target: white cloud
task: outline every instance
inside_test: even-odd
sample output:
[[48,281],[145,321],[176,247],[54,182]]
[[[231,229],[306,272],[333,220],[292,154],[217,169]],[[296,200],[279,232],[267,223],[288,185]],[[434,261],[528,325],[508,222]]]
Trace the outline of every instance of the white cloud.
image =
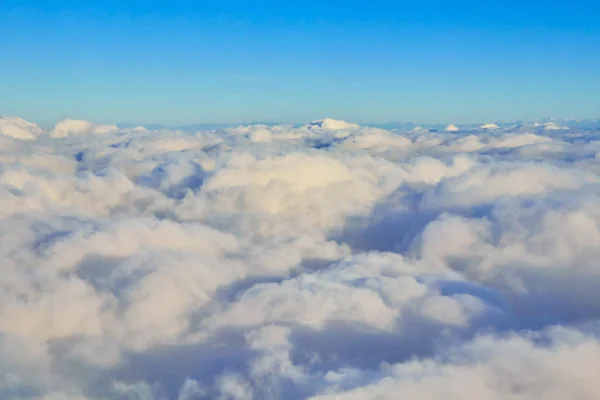
[[43,130],[37,125],[33,123],[29,122],[17,117],[0,117],[0,134],[6,135],[17,139],[26,140],[32,140],[43,133]]
[[74,135],[91,134],[103,134],[114,133],[118,131],[118,128],[114,125],[96,125],[88,121],[68,119],[65,119],[56,124],[56,125],[50,133],[50,136],[54,138],[62,138]]
[[[557,400],[567,398],[593,399],[600,395],[600,389],[595,378],[595,372],[600,365],[600,348],[597,337],[584,335],[575,330],[552,329],[541,334],[533,334],[532,338],[516,336],[506,338],[480,337],[467,344],[458,346],[445,356],[446,360],[417,360],[390,366],[382,370],[380,375],[367,384],[358,388],[327,395],[312,397],[316,399],[387,399],[406,398],[433,399],[445,398],[452,399],[533,399],[540,398]],[[342,378],[357,380],[354,375],[342,372]],[[546,345],[535,341],[545,341]]]
[[310,128],[320,128],[328,130],[342,130],[355,129],[359,128],[359,125],[329,118],[324,119],[311,122],[309,125]]
[[496,124],[492,123],[489,123],[482,125],[478,128],[484,130],[490,130],[497,129],[501,128]]
[[596,264],[600,254],[600,146],[596,133],[561,122],[570,129],[544,130],[550,123],[508,129],[486,126],[463,135],[452,132],[385,130],[327,119],[300,127],[259,125],[209,131],[126,129],[70,120],[61,122],[47,135],[37,126],[17,118],[3,118],[0,127],[0,295],[0,398],[85,400],[131,398],[154,400],[237,399],[370,399],[374,398],[465,399],[598,399],[600,390],[596,377],[600,362],[600,270]]

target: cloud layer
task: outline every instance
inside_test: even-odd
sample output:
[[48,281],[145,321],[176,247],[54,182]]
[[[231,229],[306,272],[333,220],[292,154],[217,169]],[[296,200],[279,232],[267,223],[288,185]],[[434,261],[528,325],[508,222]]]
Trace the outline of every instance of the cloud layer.
[[600,266],[600,137],[596,130],[571,125],[566,121],[502,128],[489,123],[476,130],[385,130],[328,119],[300,127],[255,125],[206,131],[153,130],[100,125],[67,119],[48,132],[19,118],[1,118],[0,127],[0,398],[57,400],[136,399],[149,400],[246,399],[536,399],[600,399]]

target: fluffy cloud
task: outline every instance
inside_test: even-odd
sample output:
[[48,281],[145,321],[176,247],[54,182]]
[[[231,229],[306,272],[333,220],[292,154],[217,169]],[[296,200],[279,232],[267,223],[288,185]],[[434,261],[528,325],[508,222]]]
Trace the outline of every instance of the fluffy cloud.
[[32,140],[44,132],[38,125],[33,123],[26,121],[21,118],[17,117],[0,117],[0,134],[6,135],[12,137],[23,140]]
[[117,127],[113,125],[96,125],[88,121],[79,120],[65,119],[57,124],[50,133],[50,136],[54,138],[62,138],[74,135],[91,134],[103,134],[114,133],[118,131]]
[[329,118],[321,120],[312,122],[308,125],[312,128],[320,128],[328,130],[340,130],[355,129],[359,128],[359,125],[350,123],[343,121],[336,120]]
[[176,400],[215,399],[501,399],[598,399],[600,395],[596,374],[600,365],[600,271],[596,261],[600,256],[600,142],[596,131],[548,122],[503,129],[489,123],[475,130],[386,130],[327,119],[302,126],[246,126],[208,131],[126,129],[67,119],[48,132],[19,118],[1,118],[0,163],[0,397],[9,399],[80,400],[113,399]]

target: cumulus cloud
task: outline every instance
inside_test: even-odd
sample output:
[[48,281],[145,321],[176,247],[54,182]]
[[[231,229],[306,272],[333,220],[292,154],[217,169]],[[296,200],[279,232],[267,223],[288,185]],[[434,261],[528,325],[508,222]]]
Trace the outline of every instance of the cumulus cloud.
[[4,117],[0,116],[0,134],[6,135],[17,139],[26,140],[32,140],[44,132],[38,125],[37,125],[18,117]]
[[50,136],[54,138],[62,138],[73,135],[92,134],[101,134],[116,133],[119,129],[114,125],[97,125],[87,121],[79,120],[65,119],[58,123],[50,133]]
[[219,399],[515,399],[599,399],[597,372],[600,367],[600,249],[600,146],[597,132],[566,121],[528,125],[506,128],[488,124],[473,130],[387,130],[328,119],[301,126],[246,126],[206,131],[127,129],[65,119],[47,133],[29,122],[14,117],[0,119],[0,353],[0,397],[9,399],[80,400],[115,399],[174,400]]
[[308,125],[312,128],[320,128],[330,130],[336,130],[355,129],[359,128],[359,125],[346,122],[347,121],[342,121],[329,118],[326,118],[322,120],[313,121]]

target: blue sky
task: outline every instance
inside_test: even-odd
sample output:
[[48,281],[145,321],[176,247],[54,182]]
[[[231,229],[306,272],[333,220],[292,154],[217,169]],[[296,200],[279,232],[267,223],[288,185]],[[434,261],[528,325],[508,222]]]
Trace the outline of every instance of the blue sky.
[[47,125],[67,116],[108,123],[161,123],[173,125],[208,122],[292,121],[301,122],[327,116],[359,122],[409,121],[420,122],[487,122],[551,116],[600,117],[600,5],[590,1],[553,2],[529,1],[354,1],[228,1],[0,0],[0,115],[17,115]]

